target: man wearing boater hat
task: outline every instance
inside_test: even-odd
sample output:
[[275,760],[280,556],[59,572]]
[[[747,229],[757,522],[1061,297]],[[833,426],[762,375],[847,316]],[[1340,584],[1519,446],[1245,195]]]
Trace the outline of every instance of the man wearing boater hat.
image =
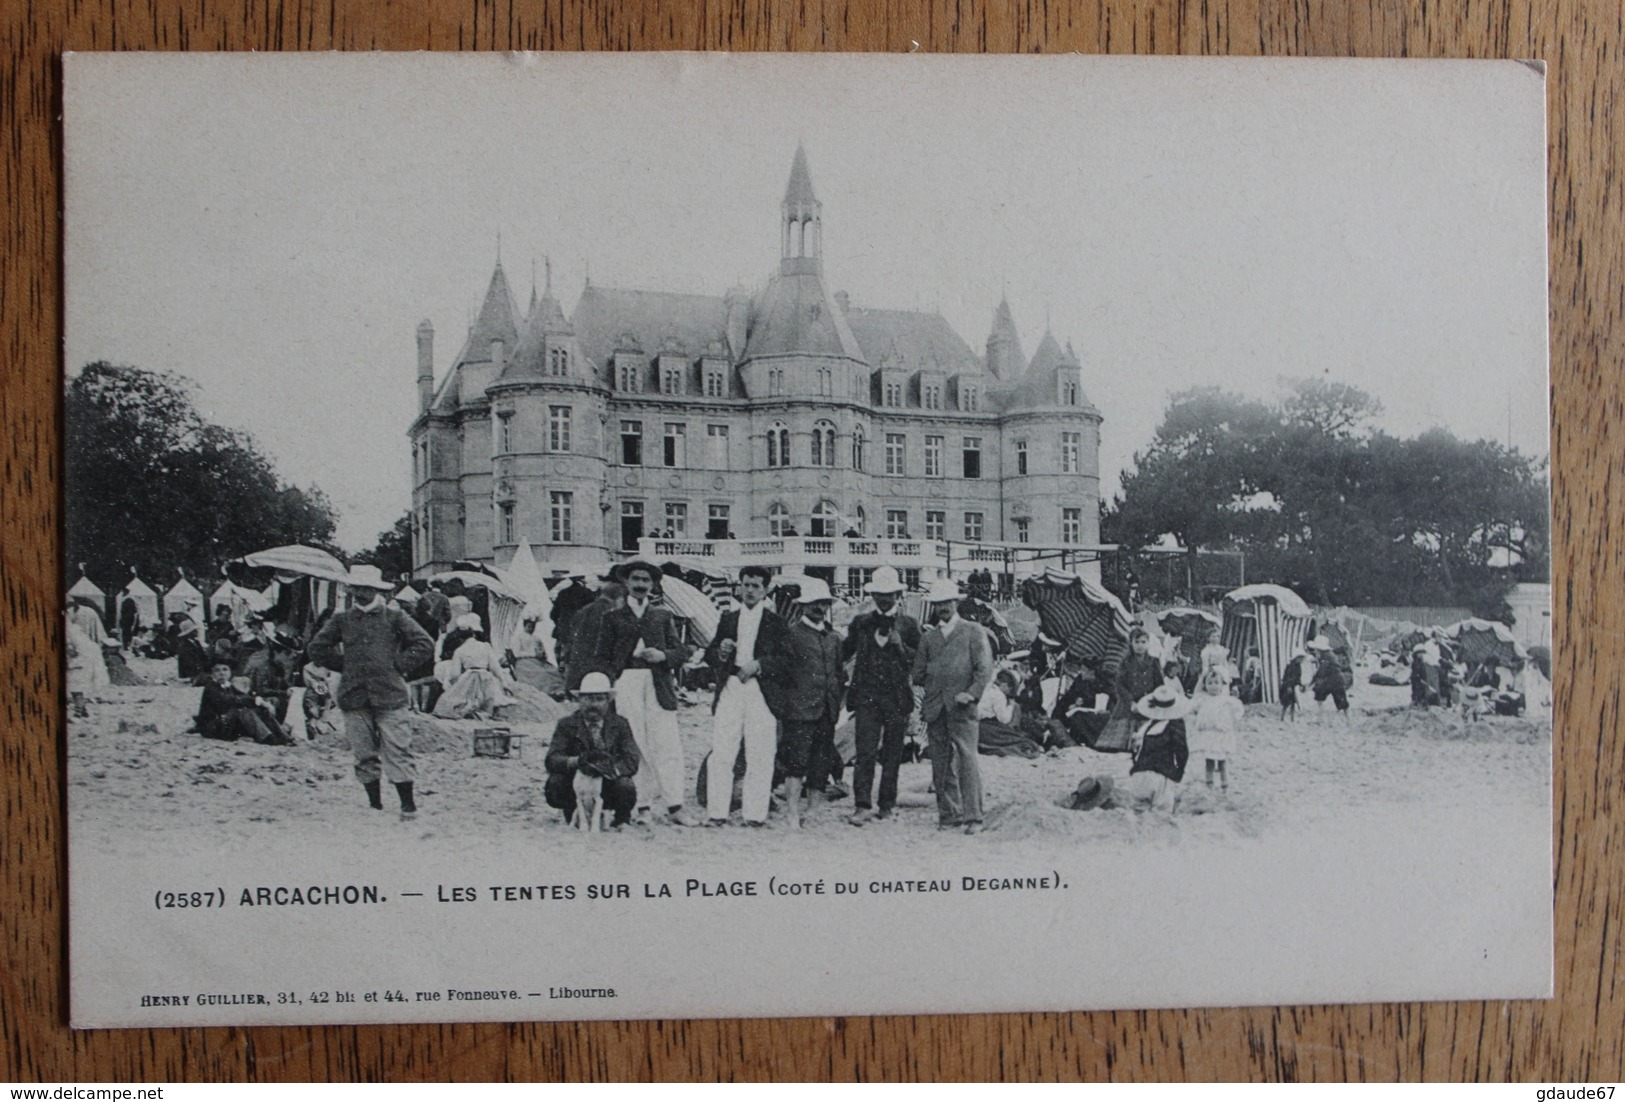
[[640,768],[640,806],[664,808],[672,825],[690,825],[683,817],[684,763],[676,713],[678,702],[674,677],[689,657],[670,611],[651,605],[653,589],[661,571],[645,561],[633,561],[622,566],[620,576],[627,589],[625,603],[606,612],[599,632],[593,669],[608,676],[616,687],[615,708],[628,722],[647,770]]
[[845,690],[845,675],[841,658],[842,641],[827,620],[834,600],[824,580],[809,577],[799,579],[800,593],[795,599],[796,618],[786,629],[780,653],[768,670],[780,707],[779,763],[786,775],[785,792],[788,825],[800,830],[802,819],[802,796],[807,777],[827,777],[840,768],[834,745],[834,731]]
[[337,697],[355,762],[355,775],[365,788],[371,808],[382,809],[380,776],[387,777],[398,791],[403,821],[415,818],[417,810],[413,790],[416,775],[407,716],[408,693],[403,675],[433,656],[433,640],[406,612],[386,607],[385,595],[394,589],[374,565],[353,566],[346,581],[352,597],[352,608],[332,616],[310,641],[308,652],[312,662],[327,669],[342,671]]
[[956,584],[948,579],[934,580],[926,598],[934,628],[926,632],[912,667],[912,682],[925,688],[921,717],[925,720],[939,813],[939,830],[962,826],[967,834],[981,833],[983,823],[982,790],[978,759],[979,724],[976,710],[993,674],[992,652],[986,631],[979,625],[962,619],[957,612],[962,599]]
[[875,609],[854,617],[842,648],[842,660],[853,664],[847,700],[855,721],[856,761],[853,774],[855,811],[850,822],[860,826],[871,817],[874,771],[877,757],[881,766],[877,820],[890,819],[896,804],[899,768],[909,720],[915,705],[910,675],[922,634],[919,622],[899,610],[899,600],[905,588],[894,568],[882,565],[863,589],[874,601]]

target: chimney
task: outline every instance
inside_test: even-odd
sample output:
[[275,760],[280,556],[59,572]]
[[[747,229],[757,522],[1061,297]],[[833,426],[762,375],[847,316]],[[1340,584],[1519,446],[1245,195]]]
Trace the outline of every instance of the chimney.
[[499,338],[490,340],[490,360],[499,374],[504,366],[505,343]]
[[434,380],[433,357],[433,325],[426,319],[421,322],[417,329],[417,383],[420,412],[428,411],[432,401]]

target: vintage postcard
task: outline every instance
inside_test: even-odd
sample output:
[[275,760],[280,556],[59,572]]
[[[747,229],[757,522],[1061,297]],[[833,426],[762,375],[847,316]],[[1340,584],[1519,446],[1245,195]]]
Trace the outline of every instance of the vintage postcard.
[[1545,996],[1552,987],[1550,596],[1544,69],[1539,63],[921,56],[70,54],[65,61],[67,752],[72,1020],[78,1027],[967,1012]]

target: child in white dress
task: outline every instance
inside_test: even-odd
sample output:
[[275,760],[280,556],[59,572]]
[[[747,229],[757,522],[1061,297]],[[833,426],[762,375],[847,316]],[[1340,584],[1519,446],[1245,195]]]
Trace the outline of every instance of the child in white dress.
[[1187,718],[1191,760],[1206,759],[1206,784],[1211,787],[1217,772],[1222,792],[1228,789],[1227,762],[1235,750],[1239,722],[1245,711],[1242,702],[1230,693],[1228,669],[1209,668],[1203,675],[1192,713]]

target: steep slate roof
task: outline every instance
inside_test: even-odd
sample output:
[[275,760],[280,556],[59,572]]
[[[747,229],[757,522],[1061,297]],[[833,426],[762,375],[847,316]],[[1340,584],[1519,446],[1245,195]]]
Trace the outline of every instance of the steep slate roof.
[[[462,404],[461,368],[465,363],[490,363],[490,344],[492,340],[502,340],[510,356],[515,349],[519,335],[515,319],[517,312],[506,276],[499,261],[494,270],[478,316],[471,327],[465,344],[454,360],[451,370],[439,386],[431,404],[431,412],[452,413]],[[469,395],[471,401],[483,395]]]
[[779,274],[771,280],[754,304],[743,361],[764,357],[797,354],[842,357],[864,362],[864,355],[842,312],[817,273]]
[[623,334],[630,332],[647,355],[654,356],[669,338],[691,359],[705,353],[713,342],[726,342],[726,309],[723,297],[664,292],[617,289],[588,285],[578,301],[572,318],[581,354],[594,364],[605,380],[610,358]]
[[[1014,364],[1021,365],[1025,363],[1025,355],[1022,349],[1019,334],[1015,325],[1007,297],[1002,297],[996,310],[990,338],[1003,336],[1012,350],[1011,357]],[[1003,381],[1010,383],[1016,382],[1013,377]],[[994,373],[999,373],[995,366]]]
[[854,308],[845,311],[847,321],[866,362],[875,366],[892,366],[893,357],[900,358],[902,367],[910,371],[923,369],[944,371],[949,374],[982,372],[982,360],[940,314],[918,311]]
[[[1007,407],[1022,406],[1050,406],[1058,404],[1057,370],[1063,367],[1078,367],[1080,362],[1069,346],[1063,350],[1051,331],[1047,330],[1032,359],[1013,390]],[[1093,405],[1080,387],[1079,406]]]
[[524,329],[500,376],[502,381],[543,377],[546,373],[545,353],[546,349],[546,337],[550,334],[569,335],[572,331],[559,305],[550,293],[534,304],[527,317]]

